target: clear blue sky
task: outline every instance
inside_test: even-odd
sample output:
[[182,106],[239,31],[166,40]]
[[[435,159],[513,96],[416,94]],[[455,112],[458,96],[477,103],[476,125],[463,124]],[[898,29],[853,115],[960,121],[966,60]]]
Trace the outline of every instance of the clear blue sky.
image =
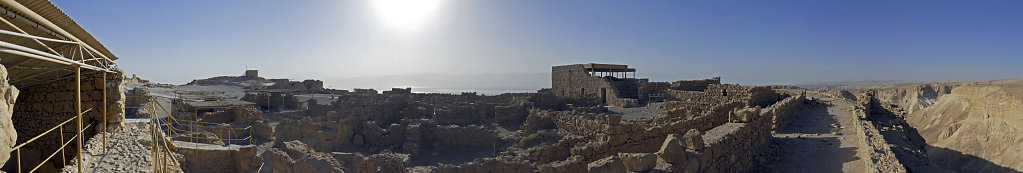
[[[128,72],[159,82],[181,84],[194,79],[222,75],[240,75],[246,66],[259,69],[264,76],[296,79],[317,78],[336,88],[401,86],[442,87],[446,84],[520,85],[526,87],[549,87],[549,72],[552,65],[580,63],[622,63],[638,68],[639,76],[661,81],[722,76],[725,82],[754,85],[803,83],[827,81],[890,80],[930,81],[949,80],[980,80],[1023,77],[1023,1],[810,1],[543,1],[539,0],[505,1],[462,1],[442,0],[417,29],[396,28],[386,22],[374,4],[368,1],[270,0],[223,1],[136,1],[110,0],[66,1],[54,2],[120,58],[119,66]],[[448,82],[438,83],[411,76],[447,76]],[[381,76],[393,78],[387,81],[369,80]],[[491,79],[478,75],[505,74]]]

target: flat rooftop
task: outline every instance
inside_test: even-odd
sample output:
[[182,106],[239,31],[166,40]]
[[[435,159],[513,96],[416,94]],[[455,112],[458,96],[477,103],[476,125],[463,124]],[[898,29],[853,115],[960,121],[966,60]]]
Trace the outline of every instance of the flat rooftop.
[[634,72],[637,70],[633,68],[628,68],[628,65],[612,64],[605,64],[590,63],[586,64],[582,64],[585,70],[589,72]]

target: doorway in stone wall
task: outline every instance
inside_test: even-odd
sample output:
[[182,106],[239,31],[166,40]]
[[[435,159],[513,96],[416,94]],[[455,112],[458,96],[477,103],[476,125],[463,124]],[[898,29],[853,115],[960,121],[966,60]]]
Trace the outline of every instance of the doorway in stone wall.
[[602,104],[606,105],[607,99],[607,93],[606,88],[601,88],[600,92]]

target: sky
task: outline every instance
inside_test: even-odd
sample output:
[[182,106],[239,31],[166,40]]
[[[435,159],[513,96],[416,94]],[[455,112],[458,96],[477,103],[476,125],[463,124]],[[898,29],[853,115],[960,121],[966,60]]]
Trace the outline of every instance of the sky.
[[843,1],[780,0],[776,1],[648,1],[570,0],[560,1],[526,0],[505,1],[477,0],[468,1],[438,0],[431,4],[400,2],[301,0],[189,1],[60,0],[53,2],[119,57],[118,66],[129,73],[160,83],[183,84],[195,79],[229,75],[241,75],[245,69],[258,69],[263,77],[323,80],[328,87],[338,89],[403,87],[464,90],[531,91],[550,86],[550,66],[583,63],[607,63],[626,64],[637,69],[639,77],[657,81],[691,80],[720,76],[724,82],[748,85],[794,84],[845,81],[886,80],[917,81],[983,80],[1023,77],[1023,1],[1006,0],[978,1]]

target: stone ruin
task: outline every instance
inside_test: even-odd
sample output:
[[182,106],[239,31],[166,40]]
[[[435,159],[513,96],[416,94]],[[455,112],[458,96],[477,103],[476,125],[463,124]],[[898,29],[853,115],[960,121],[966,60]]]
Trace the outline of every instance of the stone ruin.
[[[171,137],[176,147],[174,151],[183,155],[182,169],[189,172],[250,172],[261,169],[277,172],[610,172],[659,170],[673,172],[745,172],[772,154],[767,149],[774,128],[789,119],[794,110],[806,100],[805,96],[778,93],[768,87],[752,87],[720,83],[720,78],[687,81],[657,82],[620,76],[590,76],[600,71],[587,70],[586,65],[554,66],[552,76],[575,78],[568,81],[590,81],[587,85],[555,80],[552,88],[541,89],[533,93],[508,93],[499,95],[415,93],[409,88],[398,88],[381,92],[371,89],[313,91],[250,89],[240,98],[225,97],[219,92],[176,92],[177,98],[161,101],[170,102],[171,115],[177,119],[202,121],[208,129]],[[148,96],[156,85],[142,85],[125,93],[131,96]],[[223,140],[196,140],[192,138],[219,139],[225,136],[250,136],[251,142]],[[246,127],[251,129],[230,134],[215,130],[223,127]],[[127,99],[128,107],[155,104],[147,100]],[[568,93],[568,88],[580,87],[578,96]],[[656,112],[647,115],[635,112]]]
[[[255,152],[272,171],[289,172],[585,172],[608,172],[660,170],[674,172],[690,171],[705,172],[743,172],[770,155],[765,149],[777,124],[783,123],[806,98],[802,95],[780,94],[768,87],[751,87],[720,83],[720,78],[670,82],[650,82],[646,79],[628,78],[627,73],[636,70],[615,65],[612,70],[599,70],[600,64],[578,64],[552,67],[553,87],[533,93],[510,93],[490,96],[473,93],[450,94],[414,93],[407,87],[380,92],[370,89],[357,89],[351,92],[332,92],[331,101],[301,108],[286,106],[284,110],[270,109],[271,118],[252,122],[257,143],[265,143],[273,147]],[[288,105],[290,98],[304,95],[292,92],[269,97],[270,105]],[[260,96],[256,93],[245,96],[259,108]],[[631,110],[646,110],[660,113],[652,115],[635,115]],[[592,76],[603,71],[623,73],[604,76]],[[284,101],[275,104],[275,98]]]
[[[3,72],[0,76],[0,86],[8,86],[1,93],[6,106],[4,119],[9,116],[11,124],[0,124],[4,137],[18,137],[16,141],[6,141],[0,138],[0,144],[4,144],[0,149],[0,160],[4,160],[8,163],[3,165],[3,170],[13,170],[16,165],[13,151],[4,150],[17,144],[21,144],[42,133],[75,116],[75,102],[76,82],[74,77],[64,78],[16,89],[7,83],[6,71],[0,67]],[[115,74],[108,74],[104,84],[103,73],[90,73],[82,74],[81,85],[81,94],[83,117],[83,124],[92,126],[84,129],[83,134],[88,140],[102,131],[101,127],[106,127],[110,130],[118,129],[124,119],[125,101],[123,74],[120,70],[115,70]],[[59,150],[62,141],[58,135],[45,135],[21,148],[22,165],[37,165],[49,154]],[[50,172],[57,171],[74,158],[78,150],[73,147],[66,147],[64,159],[54,158],[45,163],[39,169],[44,172]],[[66,136],[65,141],[77,132],[75,126],[69,123],[64,126],[63,131],[58,131]],[[102,109],[104,97],[103,87],[106,87],[107,114],[102,114]],[[107,125],[101,124],[105,118]]]

